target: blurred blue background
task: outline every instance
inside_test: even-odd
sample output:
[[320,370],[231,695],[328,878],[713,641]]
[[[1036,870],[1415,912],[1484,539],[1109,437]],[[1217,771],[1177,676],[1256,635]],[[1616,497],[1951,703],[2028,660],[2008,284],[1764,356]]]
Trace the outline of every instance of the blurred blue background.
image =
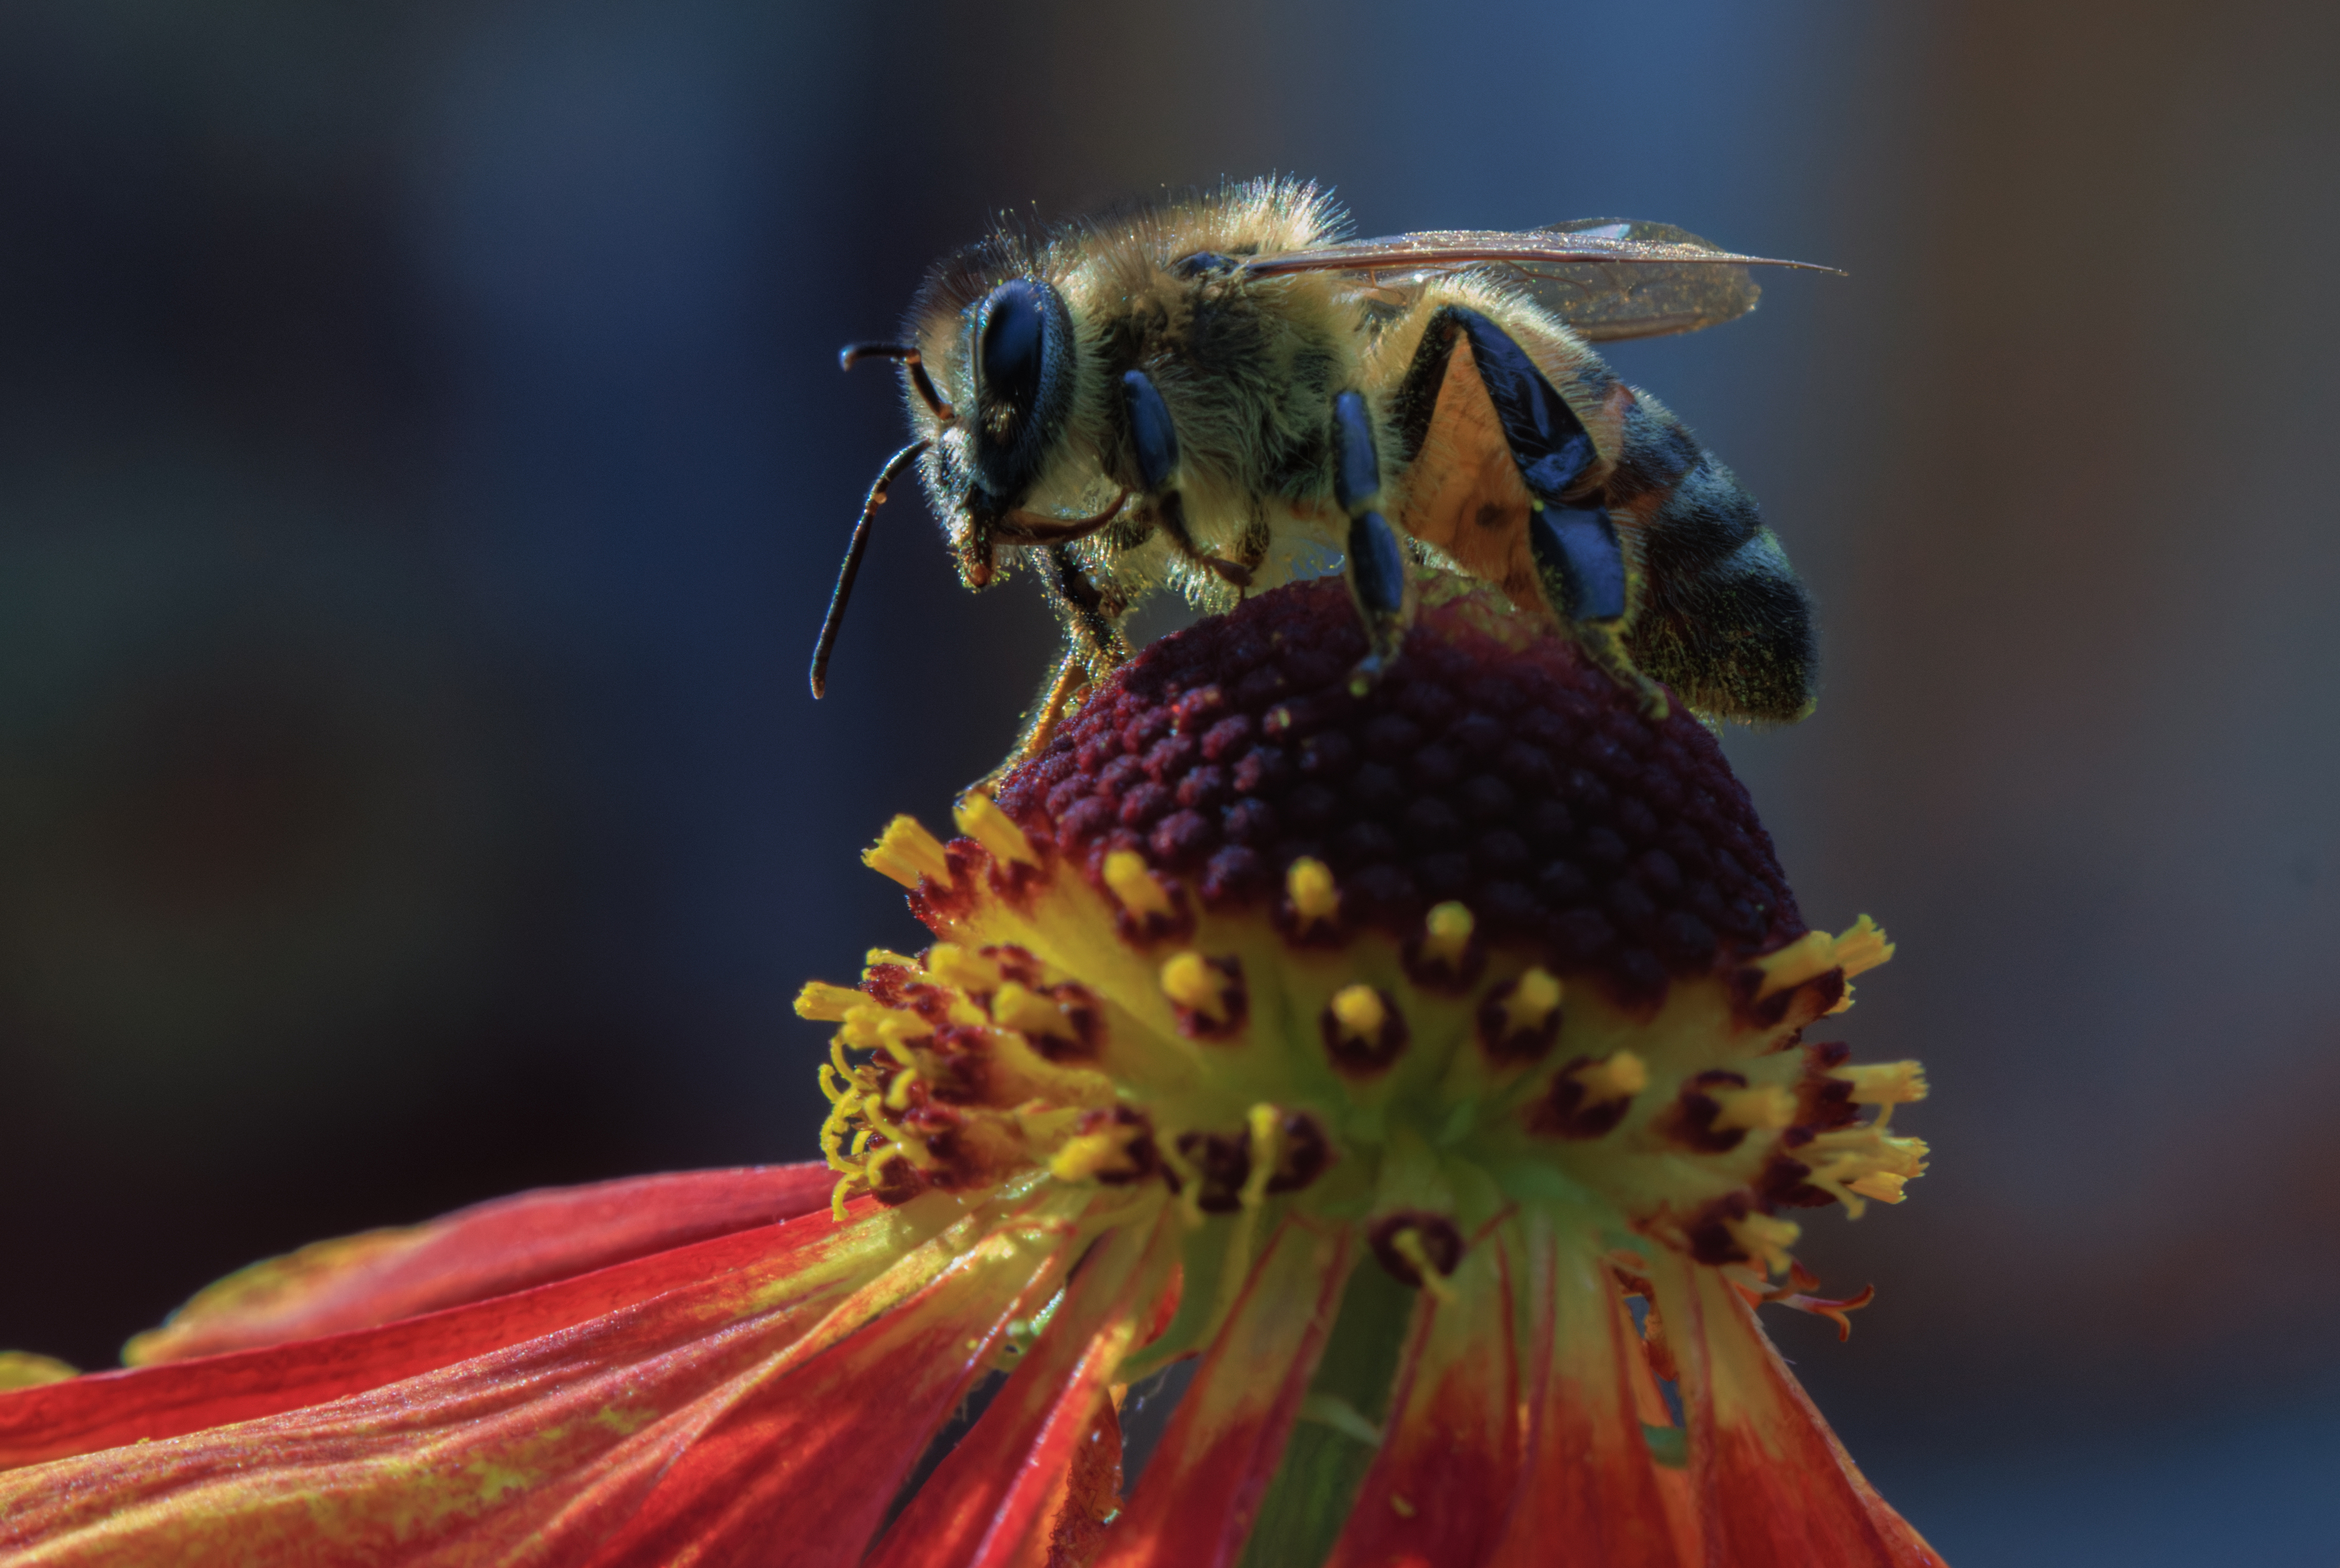
[[1023,589],[964,596],[916,499],[884,514],[826,703],[806,695],[803,664],[862,487],[900,435],[891,378],[838,376],[837,345],[888,331],[928,261],[1009,207],[1055,217],[1154,187],[1291,170],[1335,184],[1363,232],[1641,215],[1852,274],[1779,279],[1749,321],[1619,352],[1760,495],[1824,608],[1824,704],[1798,729],[1730,741],[1816,922],[1874,912],[1904,943],[1849,1021],[1864,1055],[1925,1057],[1938,1092],[1906,1119],[1938,1152],[1905,1208],[1817,1225],[1806,1255],[1836,1284],[1881,1287],[1849,1346],[1800,1319],[1776,1333],[1879,1486],[1958,1563],[2329,1563],[2340,1443],[2340,1050],[2339,500],[2325,468],[2340,409],[2338,10],[2314,0],[1545,5],[776,5],[742,0],[16,2],[0,10],[0,1341],[98,1365],[197,1285],[259,1255],[536,1184],[809,1153],[820,1034],[789,1015],[794,988],[917,932],[855,851],[897,809],[940,823],[953,791],[995,762],[1047,657],[1050,628]]

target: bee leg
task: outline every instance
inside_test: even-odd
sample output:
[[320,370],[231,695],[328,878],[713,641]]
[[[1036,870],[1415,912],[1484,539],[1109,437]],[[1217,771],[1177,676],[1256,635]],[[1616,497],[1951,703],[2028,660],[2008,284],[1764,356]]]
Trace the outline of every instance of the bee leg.
[[1066,646],[1053,676],[1033,708],[1002,771],[1045,750],[1065,712],[1088,685],[1130,657],[1128,644],[1119,626],[1115,608],[1091,581],[1068,547],[1056,545],[1043,551],[1042,584],[1066,630]]
[[1631,596],[1630,573],[1615,528],[1599,495],[1570,497],[1597,459],[1597,449],[1579,418],[1517,343],[1486,317],[1464,307],[1450,306],[1443,311],[1470,340],[1473,361],[1531,498],[1528,542],[1546,602],[1585,649],[1620,681],[1640,690],[1653,716],[1662,716],[1667,705],[1663,689],[1636,670],[1623,642]]
[[1250,566],[1204,552],[1193,538],[1184,518],[1182,495],[1177,484],[1181,457],[1175,425],[1158,390],[1143,370],[1130,370],[1122,377],[1123,405],[1143,492],[1153,499],[1155,525],[1180,555],[1240,589],[1249,586],[1253,574]]
[[1369,686],[1398,655],[1408,620],[1404,557],[1393,528],[1377,508],[1381,488],[1380,464],[1369,411],[1362,394],[1348,390],[1334,399],[1334,495],[1349,519],[1346,575],[1368,635],[1369,651],[1353,672],[1353,687]]
[[1076,650],[1067,649],[1036,704],[1005,768],[1031,759],[1044,751],[1071,701],[1092,683],[1087,663]]

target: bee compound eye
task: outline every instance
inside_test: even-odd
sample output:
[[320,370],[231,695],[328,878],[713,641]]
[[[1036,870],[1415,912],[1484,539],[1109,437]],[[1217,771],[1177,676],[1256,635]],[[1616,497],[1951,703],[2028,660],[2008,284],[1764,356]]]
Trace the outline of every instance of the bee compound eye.
[[999,286],[987,298],[981,311],[978,329],[978,361],[983,402],[1019,412],[1028,411],[1038,395],[1048,357],[1051,314],[1042,284],[1029,280],[1015,280]]
[[977,418],[971,431],[970,465],[978,486],[996,498],[1002,511],[1019,505],[1039,477],[1070,415],[1074,377],[1072,321],[1062,298],[1045,281],[1013,279],[997,286],[981,302],[975,326]]

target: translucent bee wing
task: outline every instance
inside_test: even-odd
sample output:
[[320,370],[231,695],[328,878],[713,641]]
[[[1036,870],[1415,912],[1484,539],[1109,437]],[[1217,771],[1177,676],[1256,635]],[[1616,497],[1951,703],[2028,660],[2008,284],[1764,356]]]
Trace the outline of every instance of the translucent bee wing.
[[1761,265],[1829,271],[1814,264],[1732,253],[1671,224],[1621,219],[1586,219],[1526,232],[1432,231],[1260,257],[1244,265],[1251,276],[1274,276],[1308,271],[1337,271],[1368,276],[1378,286],[1400,288],[1455,271],[1476,271],[1516,284],[1591,340],[1606,340],[1688,332],[1735,319],[1754,308],[1760,292],[1748,269]]

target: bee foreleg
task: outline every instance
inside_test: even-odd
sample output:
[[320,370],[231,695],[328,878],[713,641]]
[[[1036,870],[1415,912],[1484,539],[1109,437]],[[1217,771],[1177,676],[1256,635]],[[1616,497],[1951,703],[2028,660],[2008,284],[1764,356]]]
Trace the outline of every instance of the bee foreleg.
[[1334,412],[1335,498],[1349,518],[1346,574],[1368,634],[1369,652],[1357,667],[1356,677],[1367,683],[1376,678],[1399,652],[1406,625],[1406,577],[1403,556],[1394,530],[1379,509],[1382,472],[1370,414],[1362,394],[1350,390],[1336,397]]
[[1153,499],[1155,524],[1179,554],[1239,588],[1249,587],[1252,577],[1250,566],[1206,553],[1195,543],[1186,525],[1179,484],[1180,451],[1175,424],[1157,388],[1144,371],[1131,370],[1121,378],[1124,409],[1143,491]]
[[1034,705],[1005,767],[1038,754],[1046,745],[1065,711],[1080,692],[1129,657],[1128,642],[1119,627],[1117,608],[1094,585],[1068,546],[1056,546],[1041,552],[1045,565],[1039,577],[1065,627],[1067,641],[1056,672]]
[[1036,700],[1007,759],[999,767],[1002,773],[1039,754],[1046,746],[1073,698],[1092,684],[1090,667],[1078,650],[1068,646]]

